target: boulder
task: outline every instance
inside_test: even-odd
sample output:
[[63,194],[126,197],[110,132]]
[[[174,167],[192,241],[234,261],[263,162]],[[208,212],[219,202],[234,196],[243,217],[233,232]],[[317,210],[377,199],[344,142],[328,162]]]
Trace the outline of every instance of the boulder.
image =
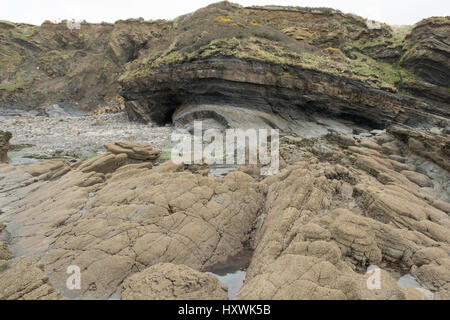
[[9,132],[1,131],[0,129],[0,163],[8,163],[9,161],[8,155],[7,154],[10,147],[10,143],[9,142],[12,137],[12,134]]
[[69,117],[71,115],[68,113],[61,107],[57,104],[55,104],[44,108],[44,111],[46,115],[50,118],[56,119],[61,118]]
[[105,147],[108,151],[114,154],[126,154],[128,158],[135,160],[145,161],[154,160],[158,159],[160,154],[160,150],[152,148],[149,144],[140,142],[131,142],[123,141],[121,142],[117,142],[110,144],[106,144]]
[[214,276],[200,272],[183,265],[177,265],[169,263],[160,263],[152,266],[127,278],[122,285],[122,300],[228,300],[227,288]]

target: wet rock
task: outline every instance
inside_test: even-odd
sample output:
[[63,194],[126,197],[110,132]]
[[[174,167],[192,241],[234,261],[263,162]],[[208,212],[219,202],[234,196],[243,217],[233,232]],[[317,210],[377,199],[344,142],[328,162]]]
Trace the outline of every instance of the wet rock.
[[142,271],[127,278],[122,285],[122,300],[227,300],[228,296],[226,287],[215,277],[195,270],[183,265],[178,265],[167,263],[154,265]]

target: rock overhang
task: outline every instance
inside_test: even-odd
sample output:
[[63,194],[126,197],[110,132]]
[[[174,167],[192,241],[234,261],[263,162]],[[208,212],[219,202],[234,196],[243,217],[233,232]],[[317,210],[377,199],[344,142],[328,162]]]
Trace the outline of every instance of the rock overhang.
[[[230,107],[248,110],[249,114],[259,113],[262,119],[278,118],[282,122],[302,121],[314,115],[345,119],[370,128],[383,128],[396,123],[417,126],[435,126],[446,119],[436,114],[423,112],[434,107],[424,100],[375,88],[361,81],[301,67],[271,63],[249,59],[221,56],[162,66],[145,76],[122,81],[126,109],[131,119],[162,123],[183,122],[182,117],[186,116],[186,120],[213,118],[227,125],[233,126],[223,113]],[[261,121],[276,127],[277,121]]]

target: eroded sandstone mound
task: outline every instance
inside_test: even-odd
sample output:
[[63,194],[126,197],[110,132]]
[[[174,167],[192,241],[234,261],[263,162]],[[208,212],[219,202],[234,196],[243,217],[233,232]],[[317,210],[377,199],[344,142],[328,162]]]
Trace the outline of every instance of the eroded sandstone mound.
[[123,300],[227,300],[227,288],[215,277],[195,270],[183,265],[176,265],[167,263],[157,264],[139,273],[133,275],[126,279],[122,286],[122,294],[121,296]]
[[[256,249],[247,275],[246,282],[237,299],[408,299],[421,293],[399,287],[392,275],[414,274],[424,287],[435,292],[436,298],[448,299],[449,255],[450,226],[448,198],[444,201],[436,199],[417,183],[412,183],[403,169],[415,170],[414,165],[405,163],[403,157],[408,150],[401,151],[401,142],[396,142],[392,136],[380,135],[375,140],[353,141],[353,146],[346,146],[343,150],[335,149],[317,148],[317,144],[309,147],[314,155],[289,167],[282,174],[264,179],[269,188],[264,211],[266,216],[256,239]],[[382,274],[384,288],[380,291],[367,290],[365,271],[370,265],[376,265],[391,272]],[[382,148],[389,144],[399,143],[397,148]],[[290,157],[295,153],[295,148],[288,148]],[[325,157],[336,164],[319,161]],[[448,172],[444,170],[443,173],[448,181]]]
[[[121,282],[130,275],[156,263],[167,262],[186,265],[199,270],[205,270],[240,252],[250,237],[253,224],[263,203],[263,197],[255,180],[242,172],[231,173],[224,179],[196,175],[171,162],[153,168],[150,161],[127,164],[125,154],[107,154],[70,166],[63,160],[53,160],[21,167],[5,167],[0,169],[7,178],[0,180],[2,196],[1,206],[12,209],[0,217],[7,222],[15,222],[10,231],[13,235],[12,242],[43,263],[54,284],[64,292],[65,288],[66,270],[69,265],[77,265],[81,268],[83,277],[81,295],[85,297],[106,298],[114,294]],[[61,177],[63,170],[67,172]]]

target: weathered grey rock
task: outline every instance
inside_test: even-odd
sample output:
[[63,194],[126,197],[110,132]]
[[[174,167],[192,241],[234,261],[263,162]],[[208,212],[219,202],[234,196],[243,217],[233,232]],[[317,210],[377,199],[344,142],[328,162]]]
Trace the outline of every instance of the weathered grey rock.
[[64,109],[57,104],[55,104],[44,108],[44,111],[48,117],[53,119],[62,118],[70,116]]

